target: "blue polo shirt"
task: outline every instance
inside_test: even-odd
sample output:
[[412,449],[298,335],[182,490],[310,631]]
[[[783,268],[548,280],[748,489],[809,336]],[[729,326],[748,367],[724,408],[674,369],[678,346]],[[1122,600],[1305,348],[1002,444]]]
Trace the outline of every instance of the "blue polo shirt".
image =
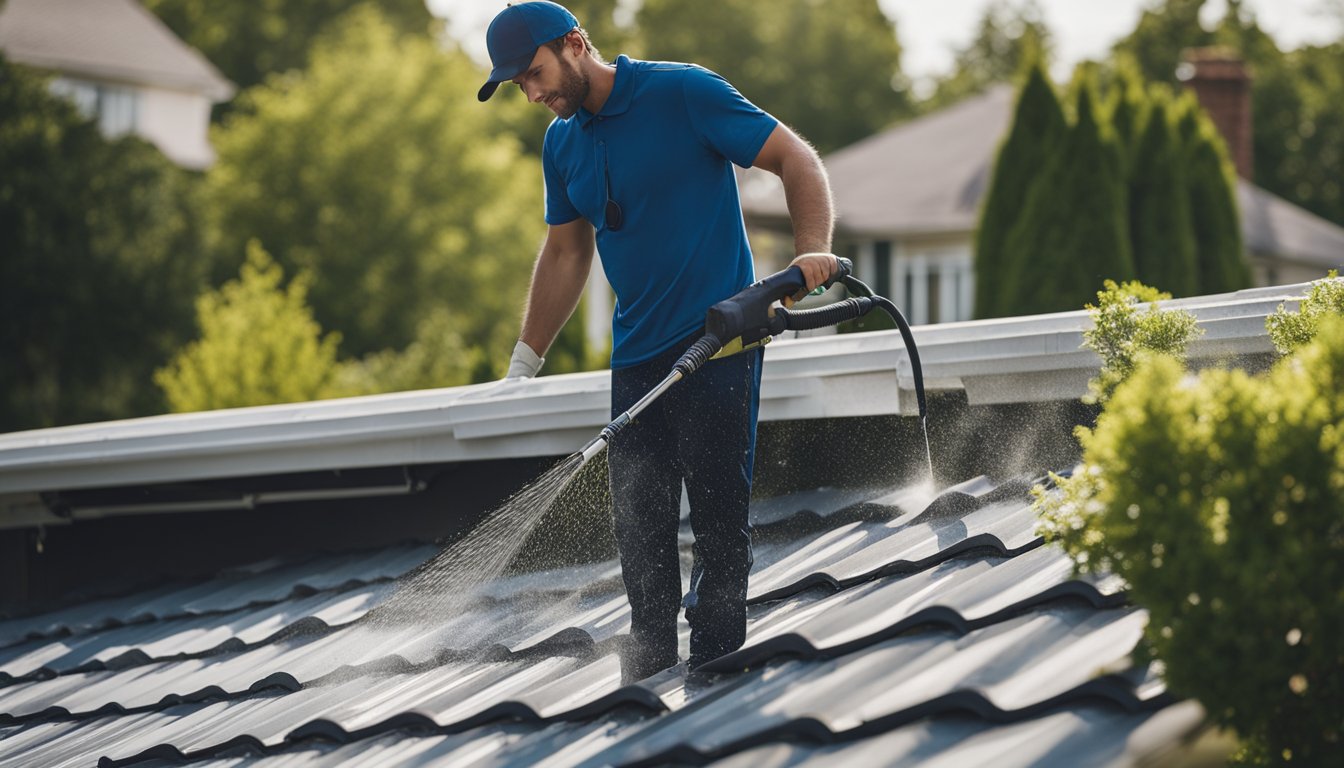
[[[693,64],[638,61],[619,56],[612,93],[596,116],[582,108],[572,118],[551,122],[543,146],[547,224],[558,225],[583,217],[594,225],[600,260],[617,299],[612,324],[613,337],[612,368],[646,362],[703,326],[706,309],[753,282],[753,268],[732,163],[749,168],[778,121],[746,100],[720,76]],[[619,230],[608,229],[605,214],[609,174],[611,198],[619,204],[625,217]]]

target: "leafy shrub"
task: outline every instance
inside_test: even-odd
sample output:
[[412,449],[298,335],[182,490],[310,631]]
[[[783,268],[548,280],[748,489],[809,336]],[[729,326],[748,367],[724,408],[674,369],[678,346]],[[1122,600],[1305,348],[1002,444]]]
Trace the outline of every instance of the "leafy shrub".
[[[1170,295],[1136,281],[1119,284],[1107,279],[1104,284],[1104,290],[1097,293],[1097,305],[1087,305],[1094,326],[1084,331],[1084,343],[1102,358],[1101,375],[1090,384],[1092,402],[1104,402],[1117,385],[1132,373],[1138,353],[1145,350],[1183,358],[1189,342],[1204,332],[1196,326],[1196,319],[1190,312],[1161,310],[1158,302],[1171,299]],[[1148,303],[1148,310],[1142,313],[1138,307],[1139,303]]]
[[1307,296],[1301,301],[1298,313],[1289,313],[1281,303],[1276,312],[1266,318],[1266,327],[1273,342],[1280,354],[1287,354],[1310,341],[1316,336],[1321,319],[1328,315],[1344,315],[1344,280],[1339,279],[1338,270],[1331,270],[1325,279],[1314,281]]
[[330,395],[331,382],[337,367],[336,356],[339,334],[322,335],[322,328],[313,318],[306,300],[311,275],[304,272],[283,287],[283,270],[254,240],[247,245],[248,256],[239,278],[201,296],[196,303],[201,336],[178,352],[168,366],[155,372],[155,381],[160,385],[172,409],[178,412],[304,401]]
[[1063,546],[1083,570],[1107,570],[1127,580],[1132,599],[1151,613],[1139,655],[1162,660],[1172,691],[1200,699],[1215,722],[1235,729],[1246,742],[1245,760],[1260,762],[1321,765],[1341,751],[1340,701],[1344,700],[1344,649],[1338,634],[1344,623],[1344,402],[1344,319],[1319,317],[1316,337],[1260,378],[1239,371],[1211,370],[1192,375],[1170,355],[1139,355],[1132,374],[1115,388],[1093,431],[1082,430],[1083,464],[1072,477],[1058,480],[1059,492],[1038,496],[1043,535]]

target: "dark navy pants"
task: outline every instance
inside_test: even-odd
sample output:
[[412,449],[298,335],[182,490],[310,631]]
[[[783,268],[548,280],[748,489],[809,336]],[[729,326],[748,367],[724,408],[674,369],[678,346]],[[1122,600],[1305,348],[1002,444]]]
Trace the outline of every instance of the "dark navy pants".
[[[676,623],[682,600],[677,538],[682,484],[684,480],[690,504],[690,521],[695,538],[691,588],[684,601],[691,630],[691,667],[741,647],[745,637],[747,577],[752,563],[751,536],[748,519],[763,350],[758,349],[710,362],[669,389],[614,438],[607,452],[615,528],[625,586],[633,614],[631,636],[622,656],[624,679],[639,680],[678,662]],[[625,411],[663,380],[698,333],[649,362],[612,371],[612,419]]]

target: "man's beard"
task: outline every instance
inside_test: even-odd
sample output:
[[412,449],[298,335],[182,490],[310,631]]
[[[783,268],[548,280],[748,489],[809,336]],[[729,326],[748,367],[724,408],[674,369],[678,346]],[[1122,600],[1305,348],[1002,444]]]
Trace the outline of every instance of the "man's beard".
[[563,71],[560,87],[551,102],[558,117],[562,119],[568,119],[574,115],[589,95],[591,84],[589,76],[576,65],[568,65],[562,64]]

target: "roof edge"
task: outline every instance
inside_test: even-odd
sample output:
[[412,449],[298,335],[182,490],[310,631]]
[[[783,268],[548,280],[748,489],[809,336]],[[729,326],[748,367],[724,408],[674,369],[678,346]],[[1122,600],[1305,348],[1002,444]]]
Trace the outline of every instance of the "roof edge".
[[[565,455],[581,447],[609,421],[609,374],[600,371],[527,380],[324,401],[158,416],[0,435],[0,498],[40,492],[332,469]],[[1100,367],[1097,355],[1082,347],[1082,331],[1091,324],[1087,312],[1081,311],[923,326],[914,329],[928,392],[963,391],[972,406],[1080,399]],[[918,414],[908,355],[896,331],[779,340],[767,348],[760,414],[761,421]],[[1274,352],[1263,321],[1281,305],[1295,306],[1311,286],[1305,283],[1163,302],[1164,306],[1192,311],[1206,334],[1191,346],[1190,359],[1196,366]]]

